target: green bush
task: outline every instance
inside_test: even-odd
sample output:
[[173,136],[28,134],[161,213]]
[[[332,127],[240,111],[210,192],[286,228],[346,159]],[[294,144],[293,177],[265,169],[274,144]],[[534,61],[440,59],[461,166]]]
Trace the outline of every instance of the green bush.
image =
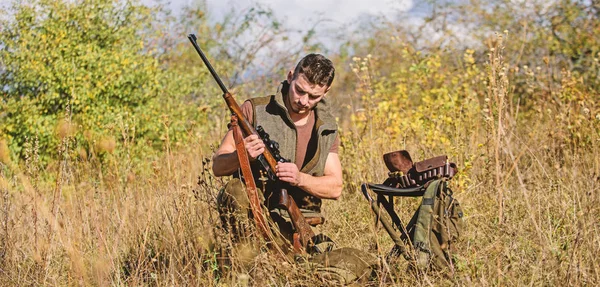
[[[164,16],[162,7],[150,8],[134,1],[90,0],[69,1],[61,0],[37,0],[29,3],[14,2],[11,10],[0,24],[3,28],[0,32],[0,55],[3,70],[0,76],[3,96],[0,102],[0,138],[5,138],[13,156],[25,158],[26,147],[35,145],[42,163],[48,163],[58,157],[62,139],[67,137],[74,143],[69,150],[75,155],[84,157],[95,156],[102,158],[104,154],[126,150],[143,158],[165,149],[165,145],[181,142],[193,135],[192,129],[203,125],[210,103],[215,103],[219,98],[189,97],[204,90],[216,95],[213,89],[204,87],[207,73],[197,68],[187,69],[189,62],[175,61],[175,57],[182,58],[173,46],[160,41],[172,27],[173,19]],[[202,18],[194,24],[205,25]],[[186,40],[183,32],[180,40]]]
[[4,21],[0,41],[2,63],[4,70],[0,77],[0,83],[4,88],[5,94],[2,102],[0,130],[9,141],[11,150],[22,157],[24,143],[37,137],[44,162],[56,156],[61,137],[73,134],[81,144],[89,147],[94,142],[111,140],[118,135],[119,126],[131,121],[136,126],[134,136],[151,139],[158,138],[157,123],[147,120],[157,112],[156,100],[159,95],[161,72],[157,59],[146,49],[142,32],[147,29],[152,17],[152,10],[146,7],[129,3],[117,3],[107,0],[66,1],[54,0],[39,0],[27,4],[18,2],[13,6],[14,18]]

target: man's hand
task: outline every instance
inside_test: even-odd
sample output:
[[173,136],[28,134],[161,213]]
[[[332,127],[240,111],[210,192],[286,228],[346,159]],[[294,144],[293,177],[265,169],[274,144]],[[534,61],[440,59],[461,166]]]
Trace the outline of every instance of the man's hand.
[[278,163],[276,167],[276,174],[280,181],[291,183],[289,184],[293,186],[298,186],[300,183],[301,173],[300,173],[296,164],[292,163]]
[[253,134],[249,136],[244,139],[244,144],[250,158],[250,160],[255,160],[259,155],[263,153],[265,149],[265,145],[261,138],[258,136]]

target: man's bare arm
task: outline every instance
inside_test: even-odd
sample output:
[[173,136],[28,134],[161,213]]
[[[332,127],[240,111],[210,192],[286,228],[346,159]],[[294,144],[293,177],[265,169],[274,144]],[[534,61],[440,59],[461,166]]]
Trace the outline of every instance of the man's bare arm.
[[219,147],[213,156],[213,160],[212,169],[215,176],[227,176],[233,174],[239,167],[239,162],[235,147],[232,130],[229,130],[224,137]]
[[313,195],[322,199],[338,199],[341,195],[343,186],[342,177],[342,170],[340,161],[337,153],[329,153],[327,158],[323,176],[317,177],[305,173],[299,172],[295,164],[291,163],[279,163],[277,167],[277,174],[280,180],[287,182],[300,188]]
[[[213,162],[212,169],[215,176],[228,176],[234,173],[240,167],[233,136],[233,131],[229,130],[223,139],[218,149],[213,156]],[[264,143],[257,135],[250,135],[244,139],[244,143],[249,156],[252,160],[264,152]]]

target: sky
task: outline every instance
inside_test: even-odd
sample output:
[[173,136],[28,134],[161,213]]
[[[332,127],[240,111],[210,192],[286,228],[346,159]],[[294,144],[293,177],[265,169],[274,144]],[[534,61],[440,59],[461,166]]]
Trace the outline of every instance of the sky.
[[263,7],[272,9],[278,19],[282,19],[284,24],[288,27],[308,29],[311,24],[321,20],[320,26],[321,30],[344,28],[355,25],[367,16],[377,16],[381,17],[392,18],[400,12],[407,12],[415,6],[413,0],[171,0],[170,6],[175,12],[182,6],[204,1],[211,16],[214,20],[222,19],[225,14],[230,11],[231,7],[236,7],[238,11],[257,3],[262,5]]
[[[234,6],[236,11],[243,11],[249,7],[253,7],[258,4],[264,9],[271,9],[278,20],[282,22],[284,29],[292,32],[286,34],[288,40],[281,42],[277,41],[270,44],[269,48],[261,50],[257,55],[257,60],[252,62],[268,62],[269,51],[285,50],[289,47],[299,47],[307,31],[318,23],[313,40],[323,45],[325,49],[317,52],[337,51],[342,43],[346,41],[351,41],[352,35],[358,26],[375,17],[383,17],[391,20],[400,13],[412,11],[415,7],[414,0],[162,0],[170,2],[167,6],[176,14],[183,6],[196,6],[204,2],[210,19],[219,23]],[[252,39],[242,37],[240,43],[247,42],[251,43]],[[141,0],[145,2],[154,0]]]
[[[389,16],[398,11],[409,11],[414,5],[413,0],[165,0],[171,3],[170,6],[175,12],[182,6],[200,2],[206,2],[209,11],[213,12],[216,17],[221,17],[228,12],[231,6],[236,6],[240,8],[247,7],[254,3],[258,3],[266,5],[274,10],[274,12],[287,18],[288,22],[293,25],[301,24],[302,22],[318,16],[326,14],[327,18],[338,24],[346,24],[365,14],[374,15],[385,15]],[[0,0],[0,8],[4,8],[12,1],[6,0]],[[151,3],[155,0],[140,0],[144,3]]]
[[[230,10],[230,6],[236,6],[240,8],[247,7],[255,3],[259,3],[271,8],[277,14],[285,18],[287,23],[291,25],[300,25],[304,22],[320,17],[324,17],[330,20],[335,24],[344,25],[353,21],[359,17],[364,15],[391,16],[399,11],[409,11],[413,6],[413,0],[205,0],[209,11],[213,12],[216,17],[220,17]],[[189,5],[200,0],[171,0],[171,7],[175,10],[184,5]]]
[[[166,0],[170,2],[169,7],[176,13],[182,7],[204,2],[212,20],[219,22],[234,6],[238,12],[259,3],[264,8],[270,8],[287,29],[298,29],[299,33],[288,34],[292,42],[300,42],[303,36],[315,23],[319,22],[319,28],[314,37],[328,49],[335,50],[339,47],[340,43],[339,37],[335,37],[351,31],[356,31],[356,27],[372,16],[392,19],[400,13],[412,11],[415,7],[414,0]],[[349,34],[345,39],[350,40]]]

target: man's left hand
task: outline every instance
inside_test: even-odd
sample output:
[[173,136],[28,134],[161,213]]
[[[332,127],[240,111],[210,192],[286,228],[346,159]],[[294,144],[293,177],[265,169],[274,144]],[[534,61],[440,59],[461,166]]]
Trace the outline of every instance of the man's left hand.
[[300,183],[301,173],[300,173],[296,164],[292,163],[278,163],[276,167],[276,174],[279,179],[279,180],[290,183],[293,186],[298,186]]

